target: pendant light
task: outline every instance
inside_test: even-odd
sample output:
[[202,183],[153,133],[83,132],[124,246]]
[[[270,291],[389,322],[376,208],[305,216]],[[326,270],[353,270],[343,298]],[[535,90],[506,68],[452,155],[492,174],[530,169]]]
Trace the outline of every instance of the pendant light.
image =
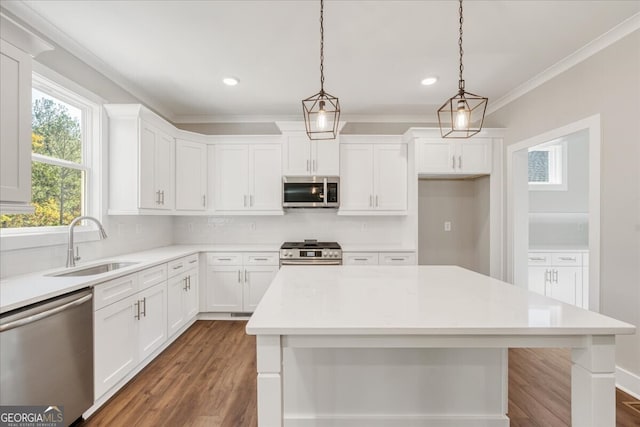
[[463,50],[462,46],[463,26],[463,0],[459,0],[459,38],[458,42],[459,48],[459,89],[457,94],[445,102],[438,110],[438,119],[442,137],[445,138],[468,138],[478,133],[482,129],[488,98],[473,94],[465,91],[465,82],[463,78]]
[[308,137],[313,140],[326,139],[335,139],[338,132],[338,125],[340,114],[339,99],[324,91],[324,25],[323,20],[324,0],[320,0],[320,91],[308,98],[302,100],[302,104],[306,130]]

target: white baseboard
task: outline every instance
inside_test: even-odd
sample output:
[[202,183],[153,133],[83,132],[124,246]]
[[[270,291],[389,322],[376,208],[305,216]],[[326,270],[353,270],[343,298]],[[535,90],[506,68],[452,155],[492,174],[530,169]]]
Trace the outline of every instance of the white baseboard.
[[409,415],[405,416],[399,415],[390,416],[386,415],[373,416],[369,415],[320,415],[316,416],[296,415],[284,415],[284,427],[422,427],[426,426],[433,427],[509,427],[509,419],[505,416],[486,416],[480,415],[474,416],[416,415]]
[[633,373],[617,366],[616,367],[615,377],[616,381],[616,387],[625,392],[631,395],[636,399],[640,399],[640,376]]

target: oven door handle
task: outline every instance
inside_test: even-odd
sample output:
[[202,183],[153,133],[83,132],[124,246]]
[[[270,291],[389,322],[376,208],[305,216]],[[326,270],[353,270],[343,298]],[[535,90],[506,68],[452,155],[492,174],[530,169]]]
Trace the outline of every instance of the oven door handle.
[[303,265],[307,266],[320,265],[318,266],[327,265],[341,265],[343,260],[337,259],[319,261],[301,260],[296,260],[288,259],[286,260],[281,260],[280,263],[281,266],[290,265]]
[[327,206],[328,204],[328,185],[326,176],[323,180],[323,196],[324,205]]

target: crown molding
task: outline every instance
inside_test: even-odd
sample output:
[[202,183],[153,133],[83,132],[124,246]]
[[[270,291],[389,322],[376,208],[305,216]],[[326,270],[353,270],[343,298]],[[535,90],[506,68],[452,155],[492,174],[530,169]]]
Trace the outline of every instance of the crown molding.
[[[172,122],[180,124],[211,123],[245,123],[302,122],[302,114],[295,115],[285,114],[280,115],[175,115]],[[417,114],[397,115],[387,115],[377,114],[373,115],[355,114],[341,114],[340,119],[341,122],[358,123],[437,123],[437,117],[435,114],[422,115]]]
[[488,105],[486,113],[487,116],[498,110],[536,88],[587,59],[630,34],[640,29],[640,13],[636,13],[627,19],[576,51],[512,90],[500,98]]
[[2,2],[2,7],[35,31],[35,29],[43,36],[67,51],[112,81],[151,108],[155,110],[166,118],[170,120],[174,119],[174,114],[153,97],[142,91],[108,64],[103,61],[90,51],[81,45],[30,7],[23,1]]

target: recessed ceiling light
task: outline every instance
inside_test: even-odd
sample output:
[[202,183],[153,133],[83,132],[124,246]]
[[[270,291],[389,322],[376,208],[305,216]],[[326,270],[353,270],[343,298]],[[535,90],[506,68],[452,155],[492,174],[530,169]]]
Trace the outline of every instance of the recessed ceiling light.
[[421,82],[421,84],[425,86],[429,86],[432,85],[438,81],[438,77],[434,77],[436,76],[432,77],[428,77],[424,78]]
[[223,79],[223,83],[226,85],[230,86],[234,86],[238,84],[239,82],[239,80],[237,78],[233,77],[226,77],[224,78]]

